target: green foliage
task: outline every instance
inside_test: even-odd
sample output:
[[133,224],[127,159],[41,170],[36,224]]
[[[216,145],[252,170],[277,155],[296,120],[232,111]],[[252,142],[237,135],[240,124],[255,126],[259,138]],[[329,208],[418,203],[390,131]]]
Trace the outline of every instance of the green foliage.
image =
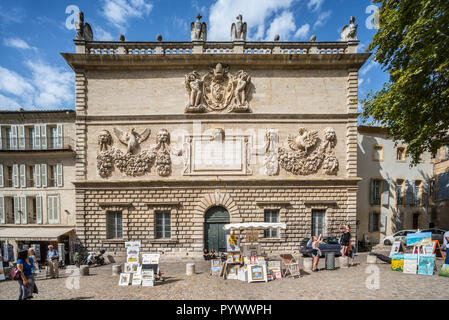
[[381,4],[379,15],[380,19],[380,27],[367,50],[376,50],[373,59],[382,65],[384,71],[388,72],[391,80],[378,92],[370,93],[364,101],[362,119],[366,122],[371,117],[373,123],[377,123],[386,128],[395,141],[402,141],[408,144],[407,152],[412,158],[414,164],[418,163],[420,155],[425,151],[434,152],[445,144],[444,139],[448,134],[449,126],[449,0],[372,0]]

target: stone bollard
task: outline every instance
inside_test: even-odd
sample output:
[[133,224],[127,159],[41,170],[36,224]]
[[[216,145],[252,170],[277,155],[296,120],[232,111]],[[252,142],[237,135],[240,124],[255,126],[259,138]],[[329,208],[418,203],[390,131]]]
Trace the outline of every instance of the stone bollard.
[[344,257],[340,256],[339,258],[339,262],[340,268],[349,268],[349,257],[345,256]]
[[367,258],[367,263],[370,264],[376,264],[377,262],[377,257],[373,255],[368,255]]
[[122,266],[120,265],[113,265],[112,268],[112,274],[113,276],[120,275],[122,271]]
[[186,274],[189,276],[195,274],[195,263],[187,263],[186,266]]
[[303,260],[303,270],[306,272],[312,272],[313,260],[313,258],[308,257],[304,257]]
[[80,275],[83,276],[88,276],[89,274],[89,266],[85,265],[81,265],[80,268]]

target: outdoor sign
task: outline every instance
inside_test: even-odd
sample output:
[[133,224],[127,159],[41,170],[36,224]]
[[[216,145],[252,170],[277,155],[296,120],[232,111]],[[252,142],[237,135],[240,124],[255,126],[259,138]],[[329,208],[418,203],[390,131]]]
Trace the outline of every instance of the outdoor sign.
[[418,255],[416,254],[404,254],[404,266],[403,273],[411,274],[415,274],[417,273],[418,261]]
[[391,256],[392,260],[391,267],[392,271],[398,271],[403,272],[404,268],[404,255],[402,254],[395,254]]
[[407,246],[423,246],[432,244],[432,233],[430,232],[427,232],[423,233],[411,233],[407,234],[406,239],[407,237]]
[[435,255],[431,254],[421,254],[419,257],[418,270],[418,274],[432,276],[433,274],[434,269],[435,265]]
[[400,252],[400,251],[404,251],[402,241],[395,241],[392,246],[389,257],[391,257],[396,254]]

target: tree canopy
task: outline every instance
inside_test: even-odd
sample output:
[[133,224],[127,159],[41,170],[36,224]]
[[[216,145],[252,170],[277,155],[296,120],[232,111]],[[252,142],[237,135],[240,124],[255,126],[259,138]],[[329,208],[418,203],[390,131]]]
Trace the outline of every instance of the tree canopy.
[[379,92],[369,93],[363,103],[362,121],[376,123],[386,128],[395,141],[402,141],[408,144],[407,152],[412,158],[412,164],[418,163],[421,154],[426,151],[434,153],[445,144],[445,139],[449,132],[449,0],[373,0],[373,3],[380,3],[379,18],[379,28],[367,50],[374,51],[373,60],[381,64],[384,71],[388,72],[390,79]]

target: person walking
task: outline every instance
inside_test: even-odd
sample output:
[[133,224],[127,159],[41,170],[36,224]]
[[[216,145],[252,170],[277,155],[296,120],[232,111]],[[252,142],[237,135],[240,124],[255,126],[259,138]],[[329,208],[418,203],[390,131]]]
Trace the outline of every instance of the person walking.
[[57,250],[54,250],[53,245],[49,245],[48,248],[47,256],[47,260],[51,278],[58,278],[59,276],[59,254]]
[[350,239],[348,247],[348,252],[347,254],[350,260],[349,264],[350,266],[354,266],[355,251],[355,247],[352,244],[352,243]]
[[17,269],[19,273],[20,277],[18,281],[19,283],[19,300],[28,300],[33,298],[33,293],[38,293],[33,274],[34,264],[33,258],[30,257],[27,250],[21,250],[18,254]]
[[449,264],[449,232],[448,230],[444,235],[443,238],[444,236],[443,247],[443,251],[445,248],[446,252],[445,264]]
[[321,254],[321,250],[319,249],[319,245],[323,240],[323,238],[321,234],[320,235],[318,238],[315,236],[312,237],[312,253],[313,261],[312,272],[318,272],[318,264]]

